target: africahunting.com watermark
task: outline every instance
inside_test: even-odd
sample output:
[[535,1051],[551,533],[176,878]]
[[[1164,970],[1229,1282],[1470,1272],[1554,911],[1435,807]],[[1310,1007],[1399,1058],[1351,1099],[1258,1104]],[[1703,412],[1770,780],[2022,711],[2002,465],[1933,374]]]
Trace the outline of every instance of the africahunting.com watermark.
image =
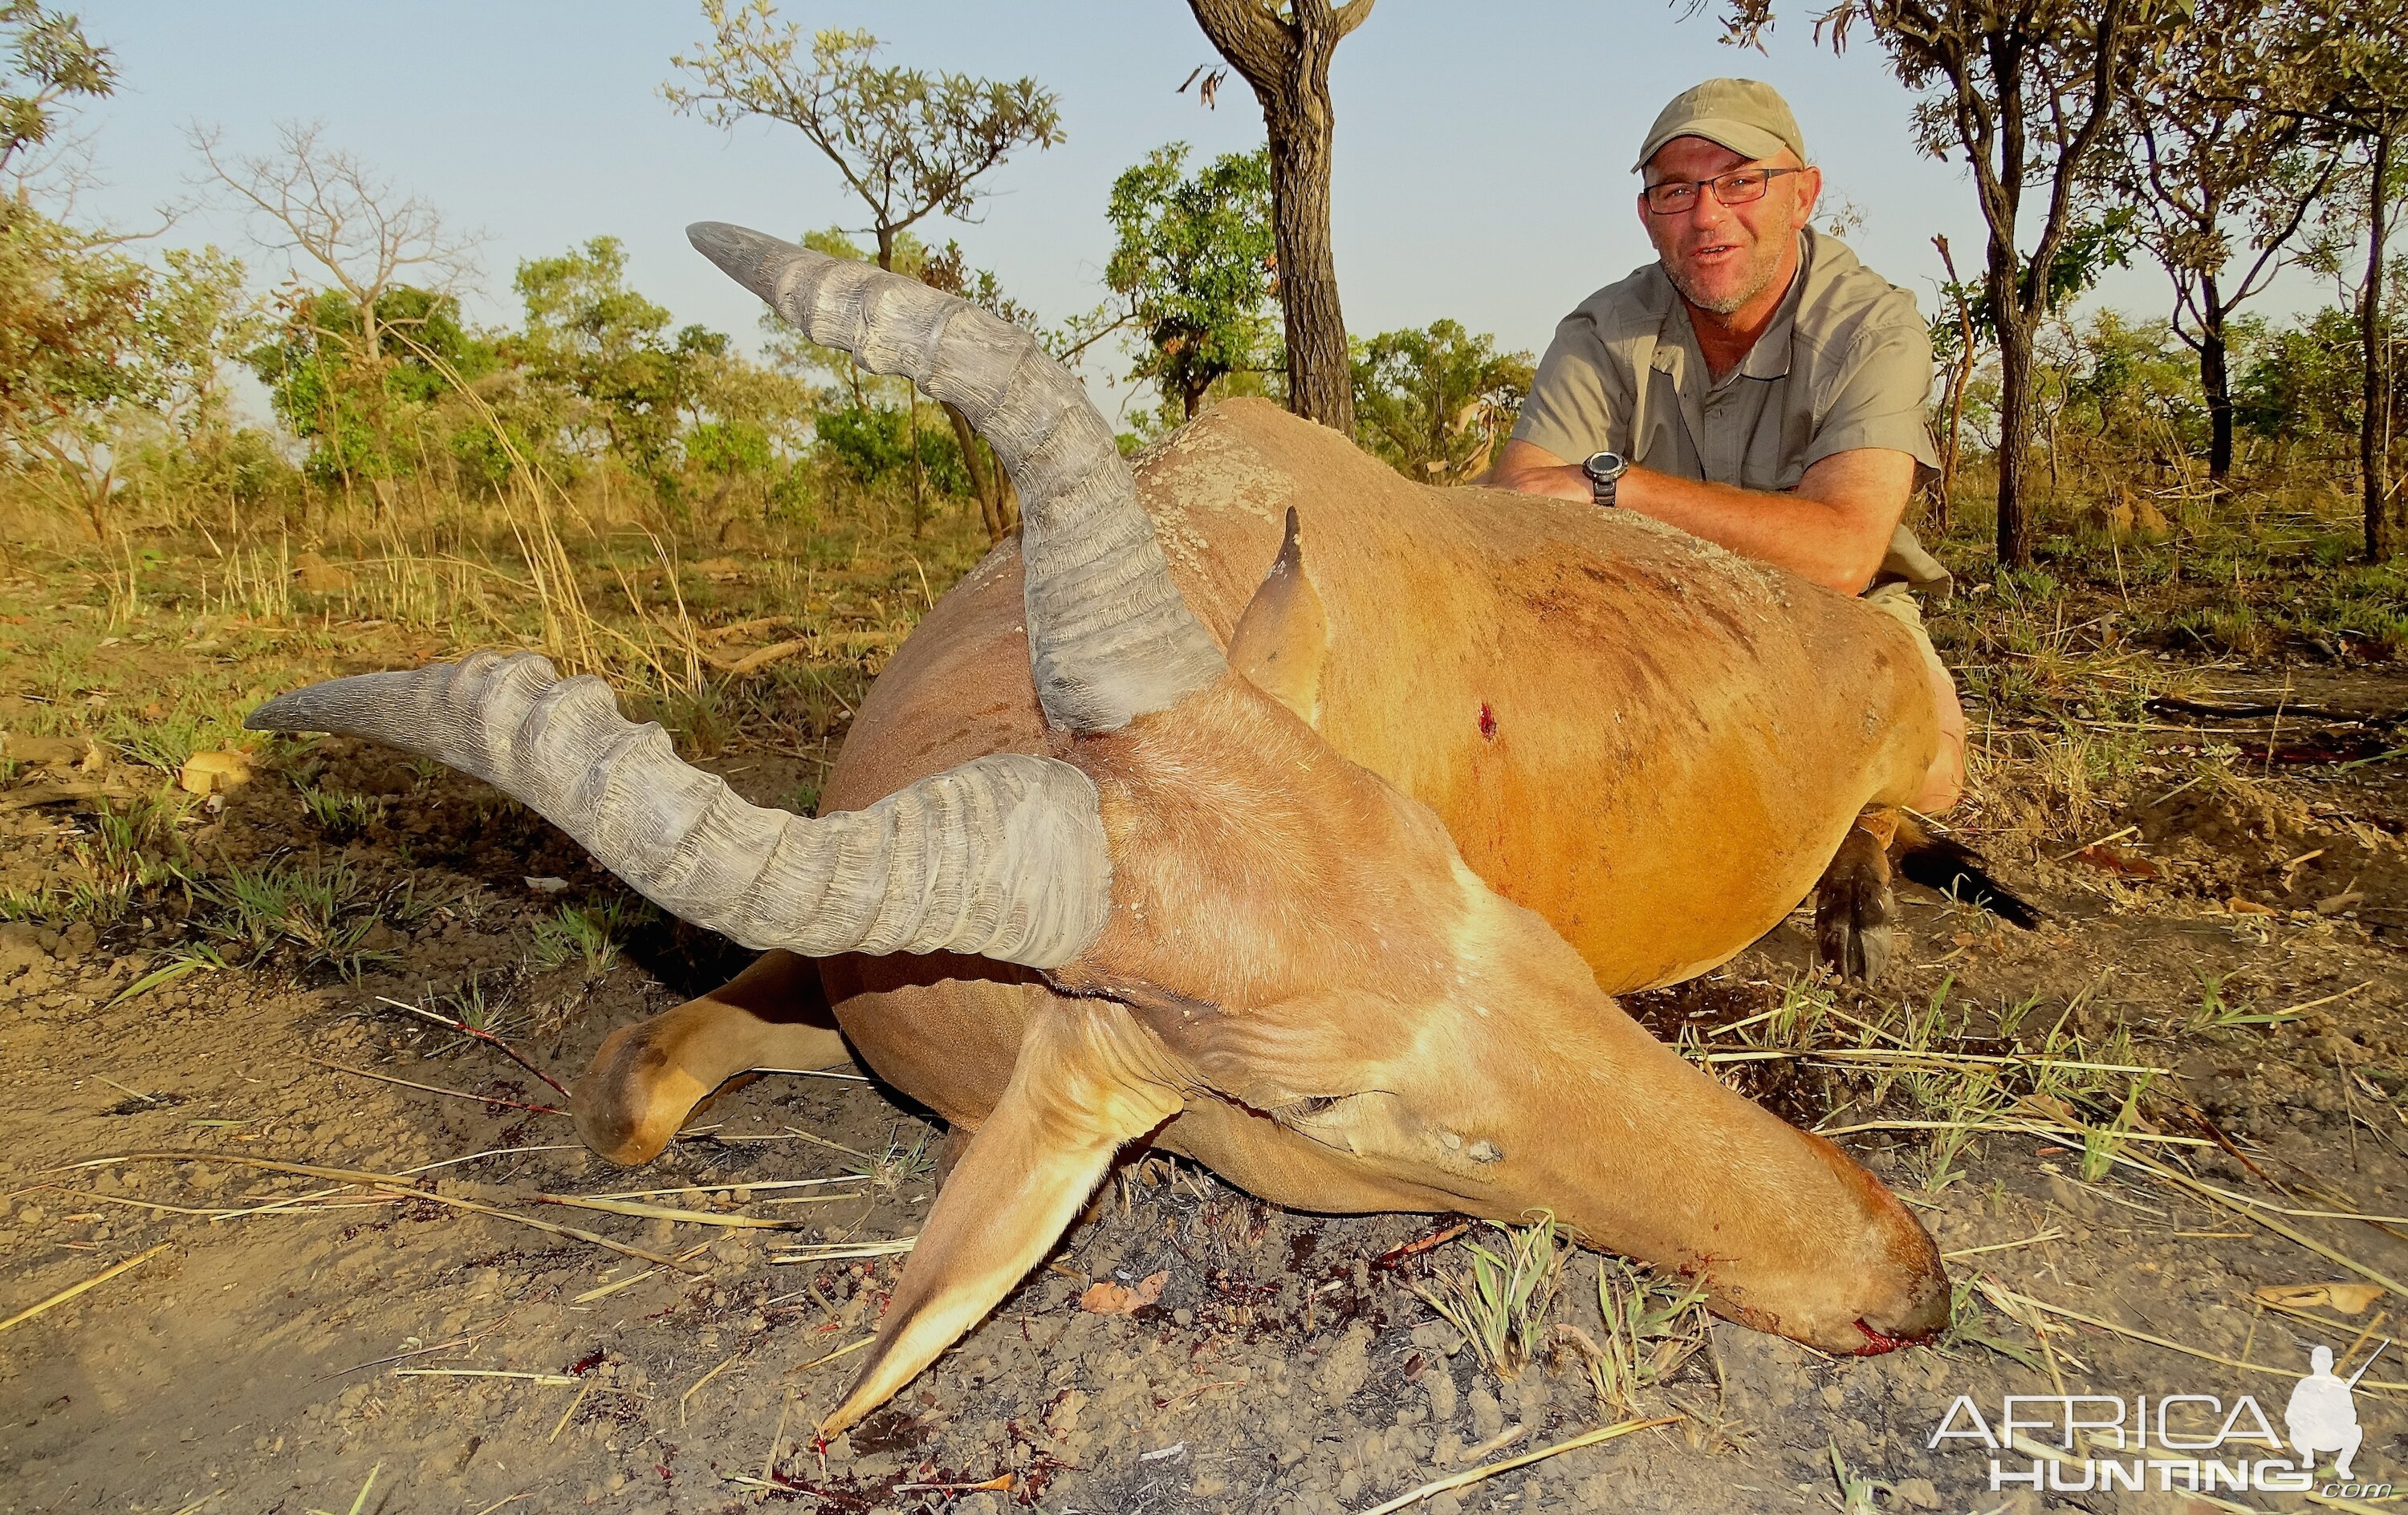
[[2393,1493],[2392,1482],[2366,1480],[2352,1466],[2363,1438],[2352,1394],[2372,1358],[2346,1379],[2333,1374],[2331,1350],[2318,1345],[2313,1350],[2310,1371],[2293,1387],[2282,1408],[2283,1436],[2253,1394],[2229,1399],[2211,1394],[2007,1394],[1988,1416],[1971,1395],[1957,1395],[1941,1418],[1927,1444],[1933,1450],[1987,1451],[1987,1488],[2070,1494],[2115,1491],[2317,1493],[2330,1498],[2378,1499]]

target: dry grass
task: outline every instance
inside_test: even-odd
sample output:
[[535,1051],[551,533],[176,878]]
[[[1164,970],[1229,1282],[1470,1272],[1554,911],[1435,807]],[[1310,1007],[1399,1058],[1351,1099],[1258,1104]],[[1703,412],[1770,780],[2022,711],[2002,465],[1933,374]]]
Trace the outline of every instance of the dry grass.
[[[0,920],[110,928],[143,918],[171,922],[178,977],[222,962],[266,962],[356,979],[391,964],[380,926],[407,930],[428,907],[337,853],[366,841],[409,863],[394,801],[330,782],[317,744],[244,733],[242,716],[271,693],[334,674],[449,659],[479,646],[540,649],[565,667],[609,678],[634,718],[660,720],[695,757],[740,747],[802,765],[800,778],[757,798],[810,812],[845,726],[879,669],[931,603],[987,546],[972,502],[953,501],[912,537],[906,514],[872,493],[833,494],[811,520],[764,519],[665,507],[604,468],[567,485],[519,458],[498,493],[470,497],[419,484],[287,502],[273,511],[151,498],[124,515],[122,535],[101,548],[0,483],[0,596],[44,611],[0,626],[0,778],[13,796],[74,819],[60,855],[34,872],[0,873]],[[193,754],[229,749],[251,752],[267,781],[285,782],[317,848],[255,859],[199,846],[218,809],[174,787]],[[594,979],[652,917],[637,901],[608,895],[566,906],[530,948],[531,971],[573,961]],[[62,741],[84,755],[80,767],[31,789],[19,742]]]

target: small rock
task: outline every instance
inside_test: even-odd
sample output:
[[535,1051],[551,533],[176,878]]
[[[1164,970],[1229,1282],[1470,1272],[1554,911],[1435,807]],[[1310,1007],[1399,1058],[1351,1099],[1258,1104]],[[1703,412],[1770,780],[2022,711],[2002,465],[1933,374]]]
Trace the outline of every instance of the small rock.
[[1499,1400],[1484,1383],[1471,1390],[1468,1397],[1472,1416],[1473,1435],[1478,1440],[1484,1441],[1501,1433],[1505,1422]]
[[1356,1322],[1329,1351],[1315,1376],[1315,1387],[1333,1404],[1344,1403],[1369,1380],[1373,1333],[1368,1322]]
[[1935,1510],[1942,1508],[1942,1501],[1934,1482],[1927,1478],[1913,1478],[1892,1484],[1892,1494],[1898,1503],[1915,1509]]
[[66,738],[11,733],[0,740],[0,753],[11,761],[45,767],[72,767],[81,759],[85,748]]
[[2089,1219],[2099,1207],[2093,1197],[2061,1174],[2045,1175],[2044,1186],[2051,1201],[2072,1216],[2081,1219]]
[[251,756],[240,751],[229,750],[195,752],[183,765],[178,779],[179,787],[195,795],[207,796],[248,783],[251,776]]
[[310,593],[331,593],[351,588],[355,579],[349,570],[332,563],[314,550],[305,550],[294,560],[294,578],[300,588]]
[[1441,1365],[1425,1374],[1432,1420],[1440,1423],[1451,1422],[1457,1412],[1459,1406],[1458,1391],[1450,1372]]
[[1071,1389],[1065,1392],[1058,1402],[1045,1413],[1045,1422],[1050,1432],[1058,1438],[1066,1436],[1077,1429],[1080,1413],[1088,1397],[1082,1390]]
[[27,967],[47,961],[49,951],[41,945],[39,930],[29,922],[0,923],[0,977],[5,977],[22,967]]

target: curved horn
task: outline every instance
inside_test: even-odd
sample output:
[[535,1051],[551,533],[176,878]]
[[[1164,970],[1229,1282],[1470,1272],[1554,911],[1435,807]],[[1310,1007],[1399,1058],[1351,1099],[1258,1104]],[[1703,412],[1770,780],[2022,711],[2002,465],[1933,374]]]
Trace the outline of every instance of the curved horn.
[[950,950],[1045,968],[1069,961],[1099,935],[1109,908],[1109,856],[1092,781],[1068,764],[1023,754],[991,754],[919,781],[867,808],[813,820],[745,803],[721,779],[679,761],[660,725],[624,721],[607,685],[591,676],[559,679],[547,658],[480,651],[454,665],[337,679],[286,693],[253,711],[244,723],[251,730],[321,731],[378,739],[483,779],[558,825],[612,872],[669,912],[755,949],[780,948],[804,954]]
[[732,224],[702,222],[687,228],[693,245],[816,343],[846,351],[870,372],[906,375],[929,394],[958,408],[995,450],[1023,501],[1026,625],[1039,699],[1054,727],[1110,732],[1209,684],[1226,670],[1222,654],[1180,596],[1112,435],[1077,381],[1025,332],[962,300],[864,264],[837,259]]

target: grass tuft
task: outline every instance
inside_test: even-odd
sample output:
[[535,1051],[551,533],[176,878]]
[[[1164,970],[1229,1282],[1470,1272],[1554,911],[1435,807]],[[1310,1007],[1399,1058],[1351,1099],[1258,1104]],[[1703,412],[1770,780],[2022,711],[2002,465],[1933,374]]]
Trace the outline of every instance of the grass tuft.
[[624,939],[633,928],[655,919],[650,905],[615,896],[596,907],[561,906],[554,915],[538,923],[528,960],[538,970],[548,970],[579,962],[588,979],[599,979],[615,964]]
[[197,893],[221,908],[222,913],[205,923],[205,931],[258,960],[284,947],[297,948],[310,964],[333,967],[344,979],[355,981],[372,968],[398,961],[393,952],[363,945],[380,922],[365,885],[349,864],[341,861],[295,865],[272,861],[254,868],[228,864],[215,881],[196,888]]
[[1601,1257],[1596,1288],[1604,1337],[1600,1342],[1576,1325],[1561,1324],[1555,1329],[1575,1347],[1600,1408],[1616,1418],[1635,1415],[1640,1396],[1670,1378],[1704,1346],[1712,1323],[1705,1308],[1705,1291],[1694,1282],[1669,1282],[1617,1258]]
[[1503,1242],[1498,1251],[1469,1238],[1458,1244],[1469,1257],[1469,1269],[1439,1271],[1434,1288],[1414,1283],[1414,1292],[1468,1339],[1482,1364],[1502,1381],[1518,1378],[1541,1347],[1566,1256],[1553,1214],[1541,1210],[1529,1224],[1518,1228],[1490,1223]]
[[369,796],[318,788],[297,779],[294,781],[308,819],[326,840],[338,843],[354,839],[385,816],[389,803],[383,796]]
[[883,1151],[867,1161],[847,1165],[847,1172],[867,1179],[878,1188],[893,1190],[909,1183],[925,1180],[934,1175],[937,1154],[932,1149],[933,1133],[924,1128],[908,1147],[902,1143],[899,1126],[890,1130],[890,1137]]

